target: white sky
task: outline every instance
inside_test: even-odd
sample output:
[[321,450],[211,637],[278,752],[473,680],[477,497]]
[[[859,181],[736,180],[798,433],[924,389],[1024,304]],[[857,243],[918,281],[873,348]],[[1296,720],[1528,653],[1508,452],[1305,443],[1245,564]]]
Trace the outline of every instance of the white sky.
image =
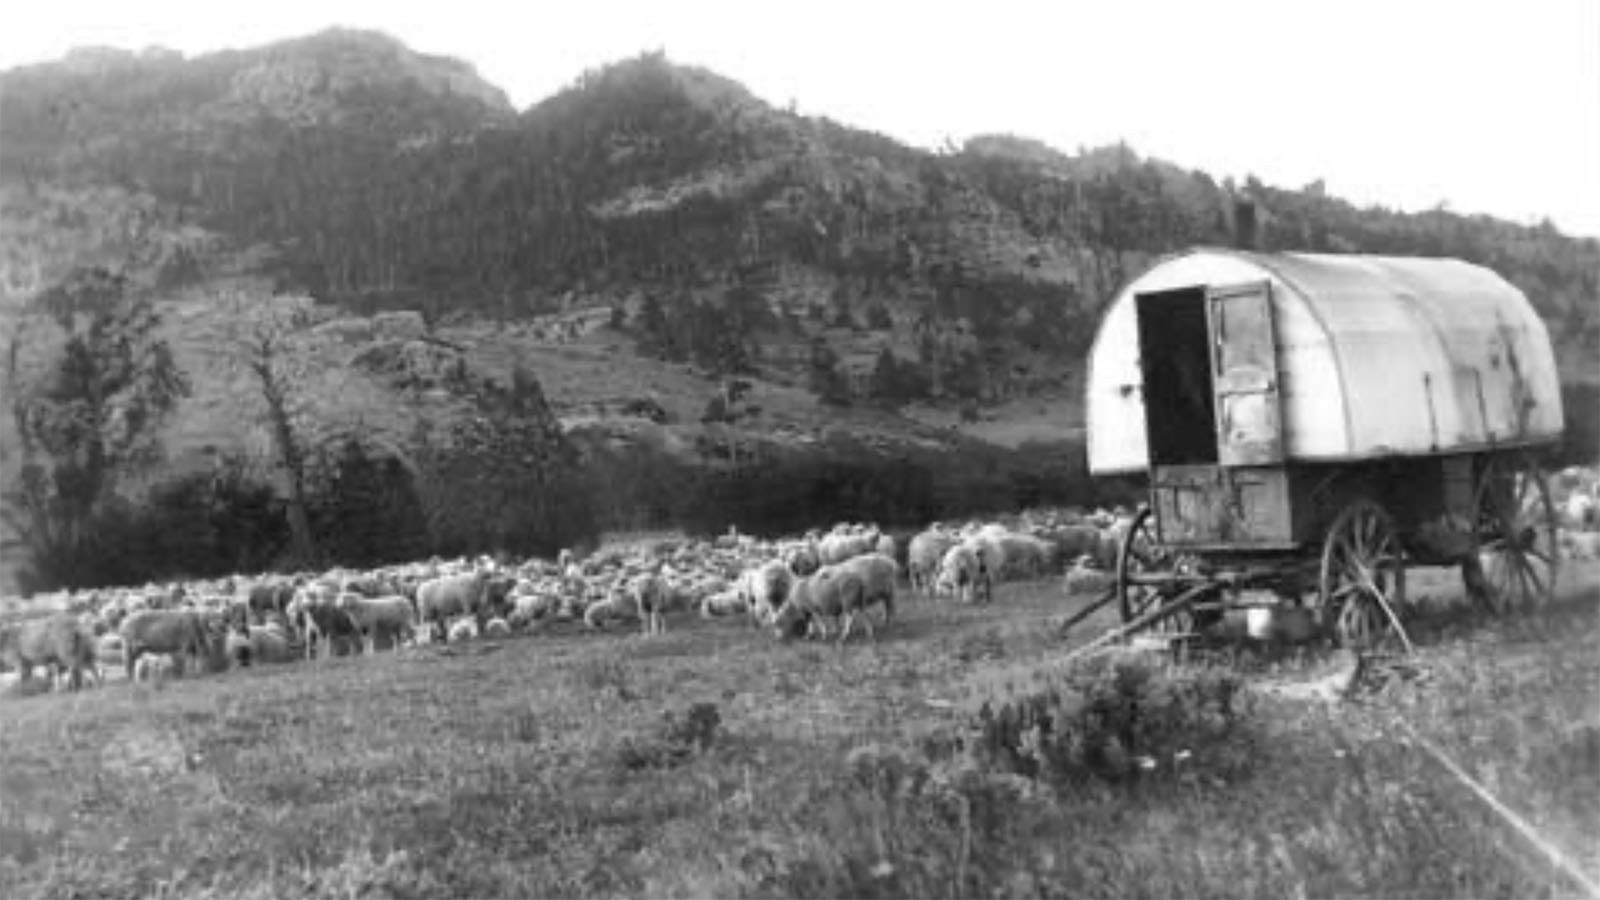
[[1567,232],[1600,237],[1600,3],[1595,0],[1102,0],[968,0],[964,2],[793,0],[784,3],[645,0],[573,0],[489,3],[478,0],[279,0],[249,4],[185,0],[47,0],[11,4],[0,23],[0,68],[58,57],[74,45],[167,46],[191,55],[229,47],[249,47],[338,25],[384,30],[420,51],[465,58],[523,108],[571,83],[583,69],[659,48],[675,61],[702,65],[742,82],[763,99],[926,146],[997,130],[1034,137],[1067,151],[1125,139],[1138,151],[1222,177],[1254,174],[1269,183],[1294,188],[1324,177],[1330,192],[1359,203],[1419,210],[1443,202],[1459,213],[1485,212],[1528,224],[1546,215]]

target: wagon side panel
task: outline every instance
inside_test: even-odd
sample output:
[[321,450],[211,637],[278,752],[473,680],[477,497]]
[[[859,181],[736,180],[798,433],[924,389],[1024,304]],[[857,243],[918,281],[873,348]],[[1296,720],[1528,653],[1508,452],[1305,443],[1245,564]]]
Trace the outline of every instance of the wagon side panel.
[[1152,474],[1151,489],[1152,505],[1156,512],[1157,534],[1162,543],[1194,550],[1274,550],[1291,548],[1304,538],[1300,532],[1308,523],[1297,520],[1294,494],[1299,488],[1292,470],[1280,466],[1236,467],[1196,465],[1188,466],[1158,466]]

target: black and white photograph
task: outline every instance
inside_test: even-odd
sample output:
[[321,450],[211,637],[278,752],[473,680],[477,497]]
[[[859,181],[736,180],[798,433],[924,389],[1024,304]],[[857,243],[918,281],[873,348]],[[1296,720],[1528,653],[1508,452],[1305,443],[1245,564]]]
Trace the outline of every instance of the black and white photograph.
[[594,898],[1600,898],[1600,5],[1591,0],[989,0],[594,0],[587,2],[49,0],[0,13],[0,898],[367,900]]

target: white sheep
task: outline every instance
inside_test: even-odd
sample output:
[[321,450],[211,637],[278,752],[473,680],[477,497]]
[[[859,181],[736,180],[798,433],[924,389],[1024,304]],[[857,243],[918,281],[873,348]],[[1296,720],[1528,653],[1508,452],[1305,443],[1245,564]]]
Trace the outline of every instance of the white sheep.
[[820,636],[827,637],[826,621],[832,619],[840,624],[839,643],[843,644],[848,639],[858,615],[871,638],[877,638],[868,610],[874,601],[886,604],[886,622],[892,613],[892,593],[888,597],[870,594],[866,580],[859,569],[847,565],[825,566],[812,575],[795,581],[788,597],[773,620],[774,633],[784,641],[798,635],[801,625],[814,625]]
[[479,628],[476,619],[469,615],[464,615],[449,622],[447,633],[447,641],[452,643],[474,639],[479,636]]
[[700,602],[699,611],[702,618],[720,617],[748,613],[750,608],[745,596],[736,587],[706,595]]
[[1567,526],[1575,530],[1590,530],[1600,523],[1600,505],[1593,496],[1580,491],[1576,491],[1567,497],[1564,507],[1564,516]]
[[1070,595],[1099,594],[1108,589],[1113,580],[1113,575],[1099,568],[1093,555],[1085,554],[1078,558],[1065,574],[1064,581],[1066,592]]
[[665,633],[665,614],[674,600],[674,593],[663,574],[647,574],[636,577],[629,583],[627,589],[632,594],[635,607],[639,610],[644,635]]
[[908,547],[907,569],[912,591],[927,594],[933,591],[941,563],[948,550],[958,542],[954,536],[944,532],[930,529],[913,537]]
[[562,604],[561,594],[529,592],[515,594],[512,598],[512,609],[508,617],[508,624],[518,628],[526,628],[547,617],[555,616]]
[[402,641],[408,639],[415,629],[415,614],[410,601],[399,595],[368,597],[352,592],[340,594],[337,599],[337,607],[345,612],[355,624],[365,644],[367,652],[375,652],[380,639],[386,637],[390,646],[398,647]]
[[796,577],[784,562],[773,560],[747,571],[741,577],[738,587],[756,624],[768,624],[781,604],[789,594]]
[[133,681],[163,681],[177,673],[177,666],[175,658],[171,654],[161,653],[147,653],[139,657],[133,667]]
[[1574,560],[1587,560],[1600,559],[1600,532],[1578,531],[1563,529],[1558,533],[1562,555]]
[[880,535],[876,527],[858,531],[845,526],[836,526],[835,531],[822,538],[818,545],[818,555],[823,565],[835,564],[864,553],[876,551]]
[[604,598],[588,603],[582,615],[585,625],[592,629],[599,630],[603,629],[607,623],[613,620],[631,621],[640,617],[637,602],[631,593],[619,587],[610,591]]
[[885,625],[892,618],[899,567],[891,556],[875,552],[854,557],[834,567],[852,572],[862,579],[864,590],[863,605],[868,607],[881,602],[885,611]]
[[978,554],[977,549],[972,543],[963,542],[948,549],[942,560],[935,586],[936,596],[959,596],[962,602],[971,603],[977,598],[992,595],[992,581]]

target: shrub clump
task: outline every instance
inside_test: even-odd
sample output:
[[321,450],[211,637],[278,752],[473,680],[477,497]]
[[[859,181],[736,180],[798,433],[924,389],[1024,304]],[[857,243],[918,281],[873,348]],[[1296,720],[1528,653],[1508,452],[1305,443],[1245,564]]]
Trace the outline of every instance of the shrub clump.
[[692,705],[681,716],[677,711],[667,710],[653,732],[643,736],[625,736],[618,746],[617,762],[626,769],[666,768],[682,764],[710,749],[718,737],[721,721],[720,711],[715,703],[701,702]]
[[1213,776],[1225,776],[1247,765],[1253,741],[1241,677],[1223,669],[1159,672],[1144,660],[1117,659],[1090,664],[1051,678],[1039,689],[983,704],[969,731],[970,751],[987,767],[1062,786],[1090,779],[1119,783],[1176,772],[1183,764],[1202,765]]
[[766,891],[787,896],[1027,896],[1072,894],[1056,888],[1076,881],[1070,862],[1036,839],[1040,833],[1070,834],[1079,826],[1084,802],[1103,810],[1123,805],[1116,793],[1134,789],[1141,780],[1235,771],[1248,761],[1254,734],[1237,677],[1224,671],[1163,671],[1145,661],[1124,659],[1092,663],[1063,673],[1044,676],[1040,685],[989,702],[963,726],[925,736],[912,747],[870,743],[854,748],[845,757],[837,782],[817,793],[796,819],[824,823],[826,842],[795,842],[806,850],[792,857],[774,859],[753,874]]

